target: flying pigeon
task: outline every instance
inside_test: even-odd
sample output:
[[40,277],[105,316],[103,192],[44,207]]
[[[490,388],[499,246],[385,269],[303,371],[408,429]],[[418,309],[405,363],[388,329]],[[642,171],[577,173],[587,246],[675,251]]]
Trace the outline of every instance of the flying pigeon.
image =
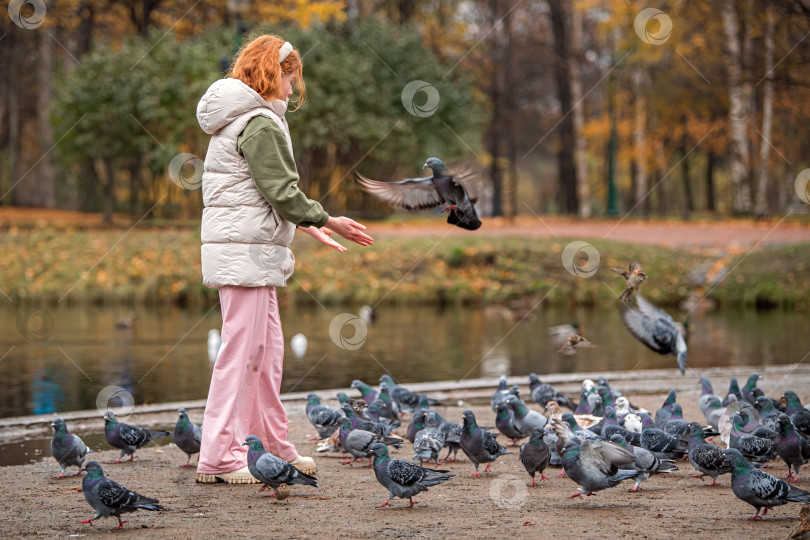
[[632,262],[629,266],[629,270],[625,270],[616,268],[609,268],[614,272],[623,276],[626,280],[625,288],[619,297],[621,301],[630,301],[633,292],[638,290],[642,283],[646,280],[647,276],[642,270],[641,265],[637,262]]
[[535,373],[530,373],[529,378],[529,384],[531,396],[534,401],[544,408],[549,401],[555,401],[560,405],[568,408],[573,411],[578,407],[566,396],[555,389],[552,385],[542,382]]
[[54,435],[51,444],[51,451],[53,456],[59,464],[61,469],[60,474],[55,478],[63,478],[65,471],[68,466],[76,466],[80,469],[74,476],[80,475],[82,471],[82,467],[86,455],[91,452],[79,437],[70,433],[63,419],[59,418],[55,418],[50,425],[54,430]]
[[496,441],[495,436],[482,429],[477,425],[474,413],[470,409],[463,411],[463,421],[462,434],[460,438],[460,447],[475,466],[475,472],[470,475],[476,477],[480,476],[478,469],[480,463],[488,463],[484,471],[489,473],[491,464],[500,456],[513,453],[508,451]]
[[407,210],[422,210],[448,204],[442,211],[449,211],[448,223],[469,230],[476,230],[482,225],[473,205],[477,202],[476,181],[470,173],[459,173],[449,170],[440,159],[432,157],[427,159],[422,169],[429,168],[434,172],[431,177],[417,178],[409,178],[396,182],[382,182],[369,179],[357,173],[358,181],[365,191],[396,208]]
[[301,471],[292,465],[265,450],[262,443],[257,436],[249,435],[242,446],[248,446],[248,453],[247,458],[249,471],[256,479],[263,483],[260,492],[270,486],[275,492],[269,496],[275,496],[279,486],[283,484],[291,485],[298,484],[319,487],[316,478]]
[[551,455],[551,451],[548,445],[544,441],[545,433],[544,429],[539,428],[535,428],[528,441],[521,445],[519,455],[519,460],[523,465],[527,472],[532,477],[532,482],[528,486],[536,486],[535,475],[538,471],[541,475],[541,480],[547,480],[543,473],[549,463]]
[[306,414],[309,421],[315,428],[318,434],[318,439],[325,439],[332,435],[338,428],[341,421],[344,417],[343,412],[321,404],[319,396],[315,393],[308,393],[307,396]]
[[572,356],[577,354],[577,349],[581,347],[588,348],[595,346],[585,338],[579,335],[572,335],[566,338],[561,348],[556,353],[568,356]]
[[620,467],[629,465],[635,462],[635,456],[628,450],[610,442],[599,440],[585,440],[579,446],[574,442],[570,441],[565,444],[562,455],[562,465],[567,476],[580,486],[580,491],[568,498],[572,498],[582,495],[593,495],[597,491],[618,485],[623,480],[638,477],[640,470],[621,470]]
[[96,512],[95,516],[79,523],[89,523],[102,517],[115,516],[120,524],[114,529],[121,529],[126,521],[122,521],[120,517],[123,513],[132,512],[142,509],[153,511],[165,510],[157,503],[160,501],[140,495],[105,477],[102,468],[98,462],[90,461],[85,466],[83,470],[89,473],[83,478],[82,489],[85,499]]
[[376,443],[371,446],[370,450],[373,455],[372,461],[375,475],[379,483],[389,490],[388,499],[376,508],[388,506],[391,499],[395,497],[408,498],[410,502],[408,508],[412,508],[417,502],[411,498],[420,492],[428,491],[428,487],[437,485],[456,475],[446,474],[450,471],[442,470],[432,470],[401,460],[389,458],[388,450],[384,444]]
[[665,312],[655,307],[642,296],[637,293],[636,298],[637,309],[632,308],[623,303],[621,307],[621,314],[623,322],[631,334],[642,343],[652,350],[660,354],[669,354],[676,355],[679,369],[684,375],[687,357],[687,346],[682,336],[678,330],[672,317]]
[[732,482],[732,489],[736,497],[753,506],[757,512],[749,520],[763,519],[759,514],[761,508],[766,507],[763,516],[767,514],[769,508],[782,505],[788,502],[797,502],[806,503],[810,502],[810,492],[799,489],[763,471],[757,469],[747,462],[741,453],[735,449],[728,449],[724,453],[731,466]]
[[130,461],[134,460],[134,452],[145,445],[153,439],[165,437],[171,435],[171,432],[163,431],[155,431],[119,422],[112,411],[108,411],[104,414],[105,424],[105,439],[112,446],[121,449],[120,457],[114,463],[120,463],[121,459],[128,454],[130,455]]
[[172,435],[173,441],[177,447],[187,454],[187,462],[180,467],[188,467],[192,455],[200,452],[202,433],[202,429],[190,421],[185,408],[178,409],[179,416]]

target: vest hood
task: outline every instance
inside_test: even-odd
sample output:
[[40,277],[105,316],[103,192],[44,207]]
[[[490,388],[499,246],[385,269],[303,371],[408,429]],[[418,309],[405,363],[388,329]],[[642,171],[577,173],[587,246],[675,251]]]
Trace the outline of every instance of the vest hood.
[[265,107],[270,109],[283,120],[288,102],[277,100],[266,100],[253,89],[239,79],[229,78],[224,78],[213,83],[200,100],[197,107],[197,119],[204,132],[211,135],[228,125],[241,115],[259,107]]

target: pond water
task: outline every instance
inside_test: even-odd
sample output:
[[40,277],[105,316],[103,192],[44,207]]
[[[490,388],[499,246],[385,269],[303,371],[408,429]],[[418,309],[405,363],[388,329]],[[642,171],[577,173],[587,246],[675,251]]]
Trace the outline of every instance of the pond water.
[[[286,341],[283,392],[345,387],[356,377],[374,384],[385,371],[401,383],[536,373],[675,368],[675,357],[656,355],[627,334],[616,309],[598,310],[536,309],[520,321],[531,305],[522,312],[504,313],[497,309],[379,308],[375,322],[363,327],[355,322],[358,309],[281,307]],[[129,314],[126,308],[59,306],[42,311],[0,307],[0,417],[92,409],[118,398],[105,389],[111,386],[123,387],[137,404],[206,398],[212,368],[207,353],[208,332],[221,327],[220,309],[138,308],[133,328],[119,329],[115,323]],[[689,366],[696,369],[720,366],[796,363],[808,353],[810,314],[778,311],[715,311],[690,316]],[[556,354],[559,345],[546,333],[549,326],[578,321],[585,336],[597,346],[570,357]],[[297,333],[305,334],[309,346],[300,358],[291,351],[290,340]]]

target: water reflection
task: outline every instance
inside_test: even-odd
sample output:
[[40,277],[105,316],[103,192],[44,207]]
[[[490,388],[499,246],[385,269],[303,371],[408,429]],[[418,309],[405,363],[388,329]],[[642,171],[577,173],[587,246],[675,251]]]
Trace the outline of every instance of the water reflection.
[[[282,317],[287,345],[282,392],[349,386],[354,377],[376,383],[382,373],[388,373],[401,382],[445,380],[512,374],[675,368],[675,359],[654,354],[628,335],[615,310],[559,309],[537,309],[530,314],[498,309],[379,308],[362,346],[356,350],[337,347],[329,335],[330,322],[337,316],[352,309],[282,306]],[[128,312],[110,307],[49,307],[54,324],[49,338],[42,341],[25,340],[17,329],[18,309],[0,308],[0,417],[96,408],[97,397],[104,388],[118,385],[131,394],[135,404],[200,399],[206,397],[210,379],[209,330],[221,328],[219,310],[187,310],[171,307],[137,309],[137,324],[121,329],[115,324]],[[689,366],[697,370],[714,366],[773,364],[801,362],[810,347],[807,333],[809,314],[790,312],[723,311],[696,315],[691,321]],[[569,357],[556,354],[560,344],[547,334],[547,327],[576,321],[594,346]],[[296,355],[289,344],[292,337],[300,333],[307,337],[307,348]]]

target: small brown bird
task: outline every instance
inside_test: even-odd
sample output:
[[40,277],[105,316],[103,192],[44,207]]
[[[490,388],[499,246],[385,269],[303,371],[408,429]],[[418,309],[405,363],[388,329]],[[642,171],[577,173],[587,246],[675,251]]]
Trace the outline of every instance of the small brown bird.
[[282,484],[277,487],[275,494],[276,501],[282,501],[288,498],[290,494],[290,487],[286,484]]
[[628,301],[631,299],[633,291],[637,291],[641,285],[647,278],[646,274],[642,270],[641,265],[637,262],[632,262],[629,266],[629,271],[616,268],[611,268],[612,271],[623,276],[626,280],[626,284],[625,289],[619,297],[622,301]]
[[578,335],[574,335],[567,337],[562,347],[557,352],[564,355],[569,356],[575,355],[577,353],[576,349],[579,347],[594,347],[594,345],[582,336]]

